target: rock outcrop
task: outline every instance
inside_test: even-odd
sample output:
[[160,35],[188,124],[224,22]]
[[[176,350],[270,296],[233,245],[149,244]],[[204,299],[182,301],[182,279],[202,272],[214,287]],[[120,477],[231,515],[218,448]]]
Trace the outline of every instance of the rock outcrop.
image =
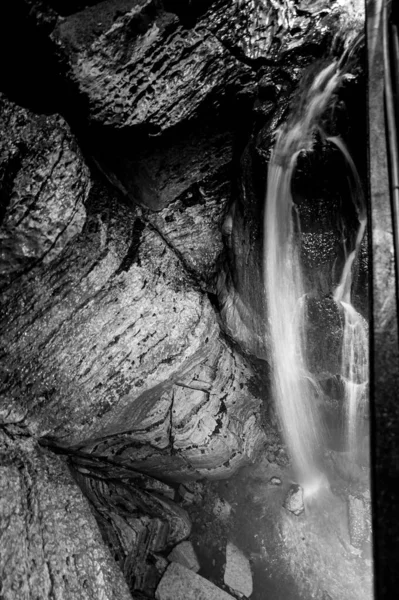
[[2,523],[0,542],[2,550],[0,554],[0,570],[1,574],[0,593],[3,600],[14,600],[18,598],[62,598],[66,600],[99,600],[131,600],[131,596],[121,572],[103,541],[88,502],[71,476],[64,462],[58,457],[37,446],[32,440],[20,435],[18,428],[11,428],[0,433],[0,486],[1,490],[0,517]]
[[[260,398],[248,390],[252,374],[245,360],[222,341],[214,308],[184,264],[140,210],[125,207],[114,193],[95,178],[85,206],[87,217],[84,228],[51,262],[39,260],[4,290],[1,301],[3,352],[2,414],[4,423],[21,423],[34,435],[49,437],[66,446],[82,449],[107,457],[117,454],[120,461],[144,465],[146,469],[164,476],[184,478],[186,471],[195,477],[210,474],[226,476],[255,455],[264,441],[259,419]],[[80,175],[73,162],[69,172],[70,185],[79,195]],[[31,172],[22,165],[20,177],[30,178]],[[80,166],[88,179],[88,170],[84,163]]]
[[85,205],[91,185],[88,169],[69,127],[60,116],[35,115],[9,101],[4,95],[0,93],[0,128],[1,132],[0,149],[1,211],[0,252],[0,288],[28,269],[39,263],[49,264],[82,229],[86,218]]

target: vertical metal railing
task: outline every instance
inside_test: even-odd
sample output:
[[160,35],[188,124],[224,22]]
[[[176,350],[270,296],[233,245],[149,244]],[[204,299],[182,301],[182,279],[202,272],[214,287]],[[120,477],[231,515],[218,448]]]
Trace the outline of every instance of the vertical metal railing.
[[398,121],[398,102],[399,66],[399,49],[398,30],[396,24],[391,21],[391,14],[392,2],[384,2],[382,20],[383,18],[383,45],[384,67],[385,109],[389,172],[390,178],[390,194],[392,211],[393,229],[395,248],[395,256],[397,291],[397,299],[399,302],[399,172]]
[[368,83],[369,192],[371,292],[370,355],[371,377],[370,409],[372,474],[373,543],[374,547],[375,600],[390,600],[398,596],[399,582],[399,341],[398,283],[399,279],[399,176],[398,137],[399,109],[398,105],[399,53],[397,0],[365,0],[367,13]]

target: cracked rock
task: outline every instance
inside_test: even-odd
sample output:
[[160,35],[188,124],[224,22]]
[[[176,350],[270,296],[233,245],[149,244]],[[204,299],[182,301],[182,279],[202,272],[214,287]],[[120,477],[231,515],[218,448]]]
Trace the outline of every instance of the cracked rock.
[[131,600],[131,596],[121,572],[104,543],[88,502],[74,481],[63,461],[58,457],[35,445],[32,440],[12,441],[1,431],[0,436],[0,520],[8,525],[0,533],[0,569],[2,573],[1,592],[3,600],[13,600],[26,597],[47,600],[54,598],[84,598],[88,600]]
[[36,265],[39,261],[46,264],[54,260],[68,243],[82,230],[86,217],[85,205],[91,185],[89,172],[74,138],[64,120],[56,115],[37,115],[12,103],[0,93],[0,245],[0,286],[7,284],[19,274]]
[[92,469],[88,474],[82,475],[79,468],[76,476],[78,482],[95,509],[95,514],[104,537],[111,549],[129,585],[130,590],[154,591],[165,568],[164,560],[156,554],[186,538],[191,532],[191,523],[186,511],[169,499],[156,492],[148,491],[148,478],[139,476],[123,477],[123,481],[113,478],[103,464],[102,471]]
[[95,179],[86,206],[88,215],[85,229],[63,250],[59,260],[49,264],[38,263],[33,270],[10,285],[2,296],[0,326],[4,349],[1,417],[6,422],[22,421],[34,435],[51,436],[56,443],[104,457],[112,458],[117,452],[118,461],[157,476],[185,479],[226,476],[255,458],[265,439],[259,416],[261,399],[250,392],[248,384],[253,374],[246,361],[221,340],[216,315],[206,295],[200,291],[178,257],[158,233],[144,222],[138,210],[132,210],[118,202],[118,195]]
[[238,61],[209,30],[206,23],[199,22],[191,28],[183,27],[175,14],[164,11],[154,0],[148,0],[128,8],[122,9],[113,22],[100,33],[93,29],[91,36],[77,36],[81,21],[86,19],[90,28],[89,14],[90,8],[62,20],[52,35],[69,59],[72,77],[88,100],[91,119],[104,125],[118,127],[130,127],[144,123],[158,132],[191,118],[200,108],[208,98],[216,102],[223,96],[226,86],[233,86],[243,78],[252,79],[251,69]]

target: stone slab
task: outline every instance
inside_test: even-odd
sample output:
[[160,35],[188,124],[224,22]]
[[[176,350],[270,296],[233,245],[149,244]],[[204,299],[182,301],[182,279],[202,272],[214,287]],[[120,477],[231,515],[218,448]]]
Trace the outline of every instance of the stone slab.
[[157,588],[155,595],[156,600],[234,600],[233,596],[222,590],[206,579],[198,575],[189,569],[177,563],[171,563]]

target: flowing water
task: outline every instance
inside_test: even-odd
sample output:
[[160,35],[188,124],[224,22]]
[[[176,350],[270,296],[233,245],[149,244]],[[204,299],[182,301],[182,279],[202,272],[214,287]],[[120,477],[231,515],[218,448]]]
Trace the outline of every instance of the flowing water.
[[334,293],[334,298],[344,316],[344,326],[341,374],[345,389],[346,433],[349,449],[354,456],[359,440],[358,430],[366,400],[368,370],[367,355],[368,342],[366,321],[351,305],[352,270],[366,226],[366,220],[359,178],[350,155],[339,138],[326,138],[321,128],[320,122],[344,76],[338,62],[334,61],[322,69],[316,76],[298,107],[278,133],[269,164],[264,227],[264,269],[272,366],[273,393],[286,445],[291,456],[298,480],[304,489],[305,497],[313,494],[325,483],[320,462],[326,435],[321,415],[323,395],[307,364],[306,332],[307,328],[306,299],[300,254],[300,221],[291,195],[291,183],[299,153],[312,151],[318,134],[327,143],[335,144],[342,153],[349,167],[352,199],[356,208],[360,224],[354,248],[347,257],[340,283]]
[[340,150],[348,165],[352,182],[352,199],[356,209],[359,222],[359,226],[353,250],[349,254],[345,263],[340,282],[334,293],[334,299],[344,313],[344,328],[341,365],[341,377],[344,385],[345,427],[346,446],[351,460],[356,462],[361,445],[361,436],[367,407],[369,375],[368,350],[369,346],[367,322],[353,306],[351,300],[352,276],[353,266],[360,249],[367,223],[365,204],[362,192],[362,188],[356,168],[347,149],[341,140],[337,138],[329,138]]

